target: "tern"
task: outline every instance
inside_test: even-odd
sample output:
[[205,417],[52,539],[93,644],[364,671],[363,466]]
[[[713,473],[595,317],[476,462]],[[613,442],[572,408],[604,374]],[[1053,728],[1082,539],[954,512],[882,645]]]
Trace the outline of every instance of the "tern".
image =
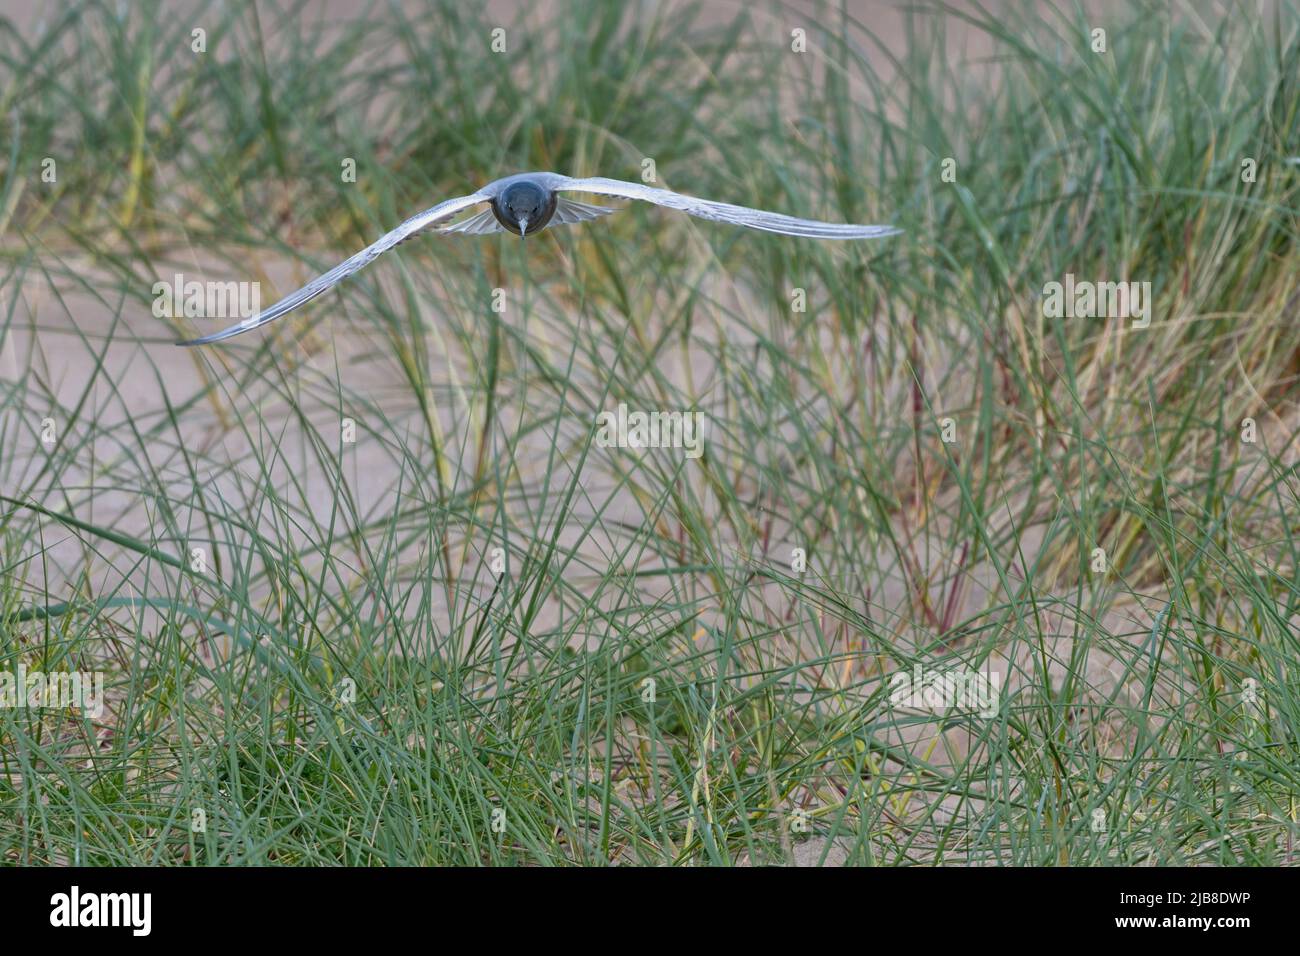
[[[893,226],[841,224],[802,219],[748,207],[702,199],[638,183],[598,177],[574,178],[551,172],[523,173],[496,180],[470,195],[446,200],[410,218],[366,248],[267,309],[227,329],[203,337],[176,343],[184,347],[219,342],[269,323],[313,299],[363,268],[383,253],[413,237],[432,229],[441,233],[473,236],[508,231],[525,238],[553,225],[567,225],[601,217],[619,210],[574,200],[560,193],[572,192],[643,201],[687,213],[698,218],[775,233],[806,238],[843,240],[880,238],[901,232]],[[442,225],[461,212],[486,203],[489,207],[456,223]]]

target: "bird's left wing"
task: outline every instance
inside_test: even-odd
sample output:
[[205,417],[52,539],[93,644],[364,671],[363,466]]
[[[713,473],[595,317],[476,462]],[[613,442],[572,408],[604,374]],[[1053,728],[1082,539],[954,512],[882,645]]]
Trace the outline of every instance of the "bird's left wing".
[[642,184],[598,177],[579,179],[561,177],[554,187],[559,190],[583,192],[649,202],[665,207],[682,211],[696,217],[776,233],[822,239],[865,239],[893,235],[902,231],[892,226],[841,224],[802,219],[762,210],[687,196],[664,189],[653,188]]
[[384,252],[469,207],[489,200],[490,196],[481,192],[470,195],[447,200],[410,218],[372,244],[264,311],[222,331],[191,340],[175,343],[181,346],[200,345],[224,340],[267,324],[316,297],[363,268]]

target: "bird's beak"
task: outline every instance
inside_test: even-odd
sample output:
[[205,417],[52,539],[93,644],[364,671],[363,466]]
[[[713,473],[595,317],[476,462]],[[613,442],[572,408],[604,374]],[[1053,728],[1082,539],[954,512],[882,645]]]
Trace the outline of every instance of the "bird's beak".
[[528,219],[524,218],[520,220],[520,231],[521,239],[525,237]]

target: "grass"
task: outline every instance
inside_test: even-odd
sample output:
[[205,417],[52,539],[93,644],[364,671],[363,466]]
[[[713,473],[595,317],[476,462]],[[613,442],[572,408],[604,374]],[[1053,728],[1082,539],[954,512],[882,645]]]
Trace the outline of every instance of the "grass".
[[[497,24],[469,5],[430,0],[328,21],[303,4],[55,5],[39,31],[0,21],[0,671],[104,671],[106,710],[0,709],[0,860],[22,864],[722,864],[803,861],[868,864],[1277,865],[1295,861],[1300,590],[1299,289],[1300,25],[1294,4],[1101,7],[1093,16],[1071,4],[878,5],[641,7],[576,0]],[[152,317],[158,279],[258,279],[267,305],[419,209],[517,169],[638,179],[648,157],[669,188],[810,217],[901,225],[904,236],[865,244],[818,243],[729,230],[646,207],[532,239],[417,239],[289,318],[222,346],[182,353],[170,341],[214,322]],[[1005,684],[995,716],[893,706],[890,674],[918,667],[996,670]],[[703,457],[595,445],[595,416],[618,405],[705,413]],[[1048,316],[1043,288],[1065,277],[1151,283],[1152,323]],[[495,26],[507,27],[505,57],[488,49]],[[808,53],[791,51],[793,28],[807,29]]]

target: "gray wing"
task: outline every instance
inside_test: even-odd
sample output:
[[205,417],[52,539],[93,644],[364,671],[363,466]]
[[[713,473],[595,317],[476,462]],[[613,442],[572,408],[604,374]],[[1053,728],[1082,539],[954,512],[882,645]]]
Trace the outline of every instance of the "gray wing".
[[491,208],[485,210],[456,223],[441,227],[437,231],[442,234],[459,234],[475,236],[505,231],[495,216]]
[[578,179],[563,177],[555,188],[650,202],[660,206],[682,211],[699,218],[781,234],[823,239],[868,239],[898,234],[902,231],[892,226],[841,224],[802,219],[757,209],[696,198],[642,184],[597,177]]
[[573,224],[594,219],[617,212],[617,209],[573,200],[560,196],[557,200],[555,213],[549,225]]
[[262,326],[313,299],[360,270],[386,251],[470,206],[487,201],[490,197],[480,192],[473,195],[447,200],[407,220],[372,244],[264,311],[222,331],[198,338],[176,343],[181,346],[191,346],[221,341]]

